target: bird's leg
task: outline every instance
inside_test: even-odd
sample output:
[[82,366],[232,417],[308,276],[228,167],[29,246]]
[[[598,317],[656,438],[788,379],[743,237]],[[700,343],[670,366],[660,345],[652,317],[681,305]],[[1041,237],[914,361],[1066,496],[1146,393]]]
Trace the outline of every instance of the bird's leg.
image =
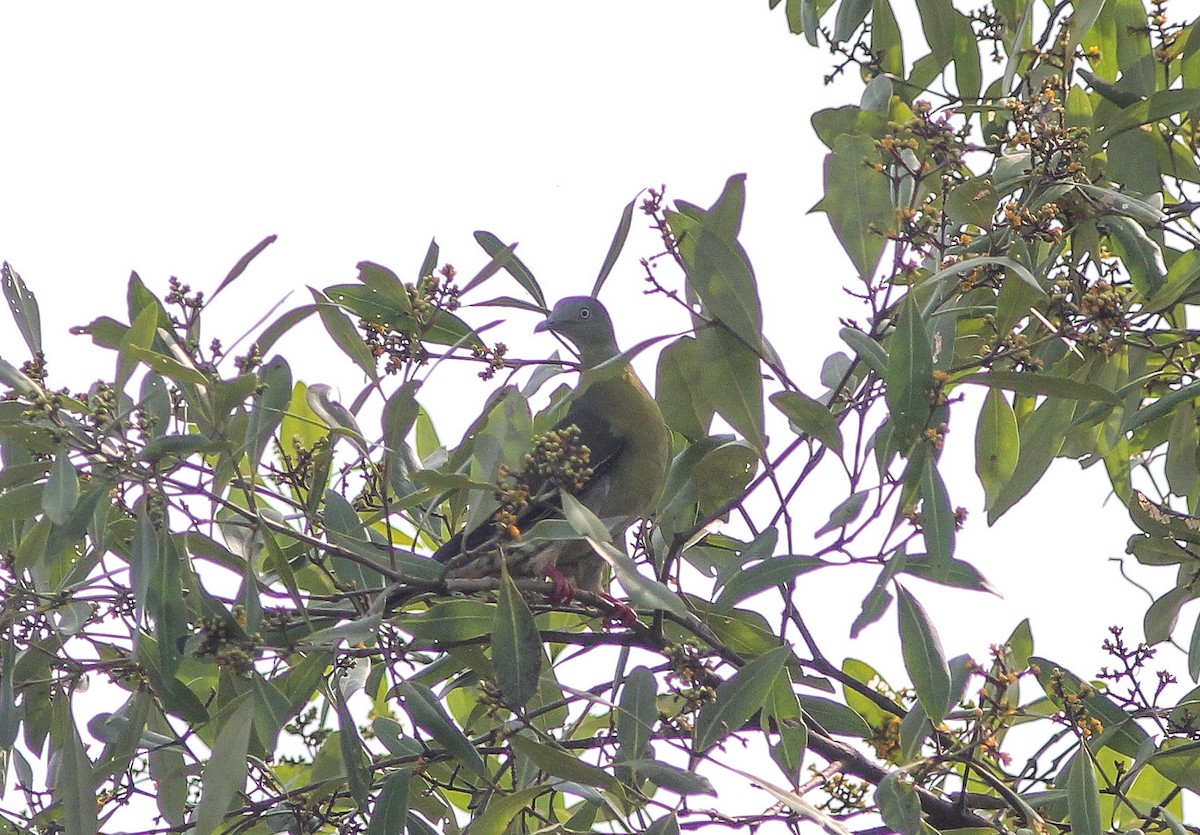
[[553,587],[548,598],[550,605],[555,606],[570,603],[574,596],[574,588],[566,576],[555,565],[551,564],[545,567],[545,575],[551,582]]
[[602,591],[600,596],[615,608],[606,616],[606,623],[610,625],[618,624],[631,629],[640,624],[636,612],[627,604]]

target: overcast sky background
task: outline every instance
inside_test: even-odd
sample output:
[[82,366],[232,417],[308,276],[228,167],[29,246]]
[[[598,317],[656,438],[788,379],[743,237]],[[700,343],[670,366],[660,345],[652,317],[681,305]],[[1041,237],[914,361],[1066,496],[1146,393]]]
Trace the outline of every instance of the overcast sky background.
[[[231,341],[289,291],[289,306],[311,300],[305,287],[353,280],[358,260],[376,260],[413,279],[430,239],[437,237],[443,257],[468,276],[488,261],[470,235],[484,228],[511,242],[552,297],[589,291],[624,205],[643,187],[666,184],[669,196],[709,205],[731,173],[748,173],[743,239],[760,280],[767,330],[794,378],[815,395],[822,358],[845,347],[836,338],[839,316],[864,318],[863,308],[841,290],[856,280],[823,215],[806,213],[820,197],[823,150],[808,120],[821,107],[858,101],[858,79],[824,88],[830,58],[788,33],[781,10],[769,14],[766,2],[642,2],[595,4],[533,3],[309,4],[209,4],[197,15],[176,6],[9,4],[0,11],[6,46],[0,93],[5,123],[0,161],[0,251],[40,299],[53,387],[82,388],[111,372],[112,356],[66,330],[104,313],[125,320],[125,283],[133,269],[161,296],[171,275],[210,293],[242,254],[269,233],[280,238],[214,306],[206,335]],[[1098,649],[1109,623],[1122,623],[1136,642],[1146,601],[1118,578],[1114,562],[1132,528],[1119,503],[1107,505],[1104,474],[1064,462],[994,529],[987,528],[971,464],[974,418],[962,411],[950,429],[946,475],[953,502],[972,511],[958,553],[988,574],[1004,599],[907,583],[934,615],[948,654],[969,653],[980,661],[1024,617],[1032,618],[1037,649],[1088,677],[1107,661]],[[876,570],[823,572],[800,581],[810,620],[837,659],[850,654],[877,663],[891,651],[895,684],[902,679],[892,612],[854,645],[845,636]],[[644,301],[638,258],[658,252],[654,235],[639,232],[604,291],[624,345],[687,324],[662,301]],[[337,384],[347,399],[359,390],[359,377],[312,342],[316,329],[280,345],[299,379]],[[0,355],[17,365],[28,357],[5,311],[0,316]],[[522,342],[536,317],[515,313],[499,332],[510,342],[549,352],[548,342]],[[827,492],[792,512],[815,531],[833,504]],[[454,412],[449,391],[426,404]],[[1182,670],[1179,656],[1167,650],[1158,662]],[[482,387],[460,409],[475,415]],[[1159,587],[1174,577],[1160,569]]]

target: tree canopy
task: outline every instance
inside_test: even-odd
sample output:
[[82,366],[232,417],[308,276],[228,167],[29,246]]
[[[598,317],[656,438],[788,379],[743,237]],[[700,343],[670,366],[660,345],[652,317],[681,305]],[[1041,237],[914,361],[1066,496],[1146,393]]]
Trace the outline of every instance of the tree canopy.
[[[457,531],[494,523],[508,528],[506,481],[567,405],[572,359],[517,357],[490,333],[497,315],[546,311],[555,300],[503,238],[479,231],[484,267],[461,277],[432,243],[421,265],[357,264],[357,282],[311,289],[311,302],[265,316],[238,354],[205,313],[275,240],[263,239],[209,292],[130,279],[124,307],[78,328],[110,370],[85,393],[57,389],[43,345],[36,283],[5,263],[2,288],[30,358],[0,360],[0,544],[5,590],[0,621],[0,832],[130,832],[133,813],[145,832],[679,832],[686,829],[918,833],[1184,831],[1183,794],[1200,792],[1200,692],[1155,669],[1152,648],[1172,641],[1193,684],[1200,678],[1200,625],[1178,626],[1181,609],[1200,595],[1199,333],[1187,321],[1200,281],[1196,212],[1200,164],[1191,113],[1200,110],[1200,21],[1175,21],[1160,1],[1090,0],[1052,5],[1002,0],[967,13],[946,0],[919,0],[913,21],[887,0],[776,0],[798,42],[830,49],[833,76],[858,73],[861,99],[811,116],[827,152],[820,203],[852,268],[839,279],[869,312],[862,322],[842,318],[841,346],[821,364],[819,391],[797,386],[812,360],[777,353],[763,323],[760,282],[739,239],[747,194],[741,174],[693,202],[649,188],[621,210],[592,295],[616,280],[645,283],[647,307],[687,318],[689,333],[647,333],[624,353],[648,370],[674,445],[665,487],[628,542],[607,543],[604,523],[568,497],[561,517],[509,532],[516,548],[589,536],[639,621],[606,624],[619,607],[586,589],[563,603],[550,582],[522,576],[448,577],[430,554]],[[1059,457],[1101,467],[1138,531],[1124,546],[1137,563],[1176,571],[1174,587],[1146,607],[1143,635],[1110,634],[1111,666],[1097,672],[1038,655],[1029,622],[998,636],[989,658],[947,657],[921,596],[988,594],[988,578],[955,543],[966,516],[943,479],[939,459],[951,421],[974,421],[975,459],[989,525],[1021,501]],[[884,680],[888,659],[832,659],[814,636],[799,597],[806,575],[872,566],[879,579],[854,609],[853,634],[895,622],[907,680]],[[276,344],[307,319],[361,372],[361,388],[343,382],[344,403]],[[466,365],[484,381],[452,405],[425,399],[423,385]],[[655,233],[635,276],[613,272],[637,225]],[[88,686],[111,686],[128,694],[118,711],[90,715],[82,698]],[[796,494],[814,480],[842,486],[825,507],[797,514]],[[448,410],[476,415],[460,441],[438,432]],[[765,800],[749,809],[713,786],[754,787]],[[962,402],[967,386],[987,392],[977,414]]]

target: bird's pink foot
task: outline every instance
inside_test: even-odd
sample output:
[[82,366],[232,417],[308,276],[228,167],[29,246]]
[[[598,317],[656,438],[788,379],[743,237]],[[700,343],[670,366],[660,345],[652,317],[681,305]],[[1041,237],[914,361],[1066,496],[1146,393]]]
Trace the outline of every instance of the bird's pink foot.
[[545,574],[552,584],[552,590],[547,600],[553,606],[570,603],[574,596],[574,588],[568,579],[556,566],[551,565],[546,568]]
[[602,593],[602,597],[611,604],[614,608],[606,618],[606,624],[613,625],[619,624],[627,628],[632,628],[641,624],[636,613],[630,606],[606,593]]

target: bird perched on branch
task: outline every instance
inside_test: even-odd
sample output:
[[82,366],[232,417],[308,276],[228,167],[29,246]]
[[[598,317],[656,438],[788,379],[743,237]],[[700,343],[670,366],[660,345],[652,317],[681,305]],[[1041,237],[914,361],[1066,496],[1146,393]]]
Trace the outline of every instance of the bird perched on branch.
[[552,429],[537,439],[520,472],[502,471],[501,506],[490,521],[454,536],[436,551],[433,558],[445,564],[448,579],[499,576],[502,559],[512,576],[549,578],[555,585],[551,603],[568,602],[578,588],[608,598],[602,586],[604,562],[585,540],[546,540],[522,544],[521,535],[542,519],[562,517],[561,491],[568,491],[605,524],[618,544],[631,523],[649,511],[664,482],[670,458],[671,437],[658,406],[618,348],[610,316],[602,304],[593,297],[567,297],[558,302],[536,331],[557,333],[579,350],[581,376],[578,388],[570,395],[568,412]]

